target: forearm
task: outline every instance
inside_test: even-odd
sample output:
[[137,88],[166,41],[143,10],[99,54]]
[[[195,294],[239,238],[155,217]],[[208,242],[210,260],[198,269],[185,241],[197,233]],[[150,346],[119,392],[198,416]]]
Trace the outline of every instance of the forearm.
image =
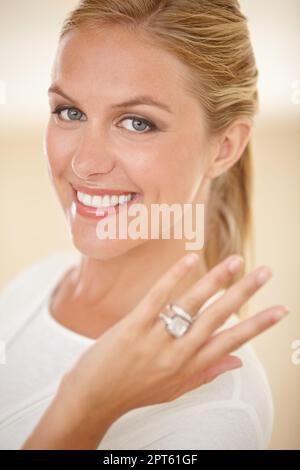
[[77,449],[92,450],[96,449],[110,426],[116,418],[113,418],[113,413],[109,413],[107,407],[103,407],[103,414],[101,418],[95,415],[92,411],[88,411],[86,406],[79,406],[79,402],[75,394],[70,394],[70,387],[60,387],[58,392],[30,436],[26,440],[20,450],[36,450],[41,449],[48,450],[66,450]]

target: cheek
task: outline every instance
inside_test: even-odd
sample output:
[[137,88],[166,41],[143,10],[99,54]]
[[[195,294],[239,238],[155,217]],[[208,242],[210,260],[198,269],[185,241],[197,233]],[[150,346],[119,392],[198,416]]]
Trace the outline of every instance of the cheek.
[[204,150],[203,146],[194,145],[193,140],[186,140],[182,138],[175,138],[174,140],[167,142],[159,147],[156,152],[149,156],[149,164],[145,170],[149,183],[151,179],[154,186],[159,189],[160,199],[164,202],[191,202],[197,192],[203,176],[204,170]]
[[73,133],[62,130],[56,127],[54,123],[50,122],[49,123],[46,130],[45,137],[45,146],[46,156],[48,161],[48,165],[52,178],[59,177],[66,169],[71,162],[73,153],[76,150],[77,140]]

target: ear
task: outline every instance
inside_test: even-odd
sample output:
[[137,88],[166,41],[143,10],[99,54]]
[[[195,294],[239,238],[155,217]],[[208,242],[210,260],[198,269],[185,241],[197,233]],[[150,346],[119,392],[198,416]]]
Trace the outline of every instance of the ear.
[[241,119],[236,121],[224,131],[218,140],[214,150],[207,176],[213,179],[225,172],[237,162],[242,155],[250,139],[252,127],[252,121],[249,119]]

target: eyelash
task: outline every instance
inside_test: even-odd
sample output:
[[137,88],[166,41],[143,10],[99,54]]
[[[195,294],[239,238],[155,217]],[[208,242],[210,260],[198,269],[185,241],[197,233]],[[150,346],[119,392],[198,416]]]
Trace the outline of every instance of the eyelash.
[[[150,121],[135,115],[130,115],[123,117],[122,121],[128,119],[137,120],[142,122],[148,126],[150,130],[141,132],[135,131],[130,131],[138,134],[142,134],[152,132],[158,129],[156,125]],[[50,114],[54,114],[56,115],[61,119],[60,113],[63,111],[72,109],[78,111],[84,115],[78,108],[69,106],[59,106]],[[72,120],[68,120],[70,121],[63,121],[66,122],[72,122]]]

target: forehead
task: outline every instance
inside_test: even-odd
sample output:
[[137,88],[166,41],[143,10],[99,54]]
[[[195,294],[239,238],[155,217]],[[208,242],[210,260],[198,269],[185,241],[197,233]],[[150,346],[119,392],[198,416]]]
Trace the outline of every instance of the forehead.
[[112,95],[114,99],[121,98],[130,94],[135,94],[139,91],[143,93],[150,93],[157,98],[179,106],[183,104],[179,101],[189,99],[184,88],[185,79],[188,73],[187,67],[174,56],[161,47],[149,43],[145,35],[141,33],[133,32],[119,26],[110,26],[100,29],[83,29],[69,32],[61,41],[59,45],[52,75],[53,81],[58,82],[72,91],[89,90],[89,94],[93,93],[108,96]]

